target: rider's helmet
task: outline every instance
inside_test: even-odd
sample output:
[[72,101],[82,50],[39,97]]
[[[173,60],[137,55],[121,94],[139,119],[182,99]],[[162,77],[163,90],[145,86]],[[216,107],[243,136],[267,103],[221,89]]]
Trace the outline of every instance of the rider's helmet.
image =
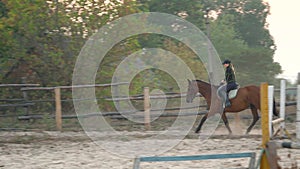
[[232,62],[230,60],[226,59],[225,59],[222,64],[224,65],[225,64],[230,64]]

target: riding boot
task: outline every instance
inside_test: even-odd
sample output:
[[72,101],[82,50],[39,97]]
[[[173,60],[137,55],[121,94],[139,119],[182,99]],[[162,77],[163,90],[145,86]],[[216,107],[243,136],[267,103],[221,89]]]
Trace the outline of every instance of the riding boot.
[[228,107],[232,106],[231,105],[230,101],[227,94],[224,96],[226,97],[225,102],[225,108]]
[[225,106],[226,101],[226,97],[223,91],[222,91],[218,93],[220,94],[219,95],[222,101],[222,107],[225,108],[226,104]]
[[220,92],[221,97],[223,102],[223,106],[224,108],[228,107],[232,106],[231,105],[230,101],[226,92]]

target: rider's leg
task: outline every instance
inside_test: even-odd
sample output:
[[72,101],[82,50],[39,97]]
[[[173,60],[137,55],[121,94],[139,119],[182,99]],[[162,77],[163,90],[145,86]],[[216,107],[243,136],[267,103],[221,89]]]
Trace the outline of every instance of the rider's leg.
[[221,98],[224,104],[223,103],[224,107],[229,107],[231,105],[227,95],[227,85],[224,85],[222,86],[218,89],[219,95]]
[[225,99],[225,107],[230,107],[231,105],[230,101],[228,97],[228,94],[226,92],[224,97]]
[[233,82],[234,83],[228,83],[226,86],[226,93],[225,94],[226,98],[225,103],[225,107],[230,107],[231,105],[230,101],[228,97],[228,94],[230,90],[233,90],[237,88],[237,84]]

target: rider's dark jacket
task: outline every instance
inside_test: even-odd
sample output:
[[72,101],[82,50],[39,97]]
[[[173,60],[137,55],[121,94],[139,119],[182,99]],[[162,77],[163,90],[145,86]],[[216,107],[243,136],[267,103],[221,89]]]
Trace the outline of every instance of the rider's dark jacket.
[[226,86],[226,90],[227,94],[230,90],[236,89],[238,87],[238,83],[237,85],[236,80],[235,73],[232,67],[230,66],[229,65],[226,69],[225,74],[225,80],[227,84]]
[[226,68],[225,75],[225,81],[228,83],[226,84],[231,83],[235,83],[236,82],[235,73],[231,66],[229,66]]

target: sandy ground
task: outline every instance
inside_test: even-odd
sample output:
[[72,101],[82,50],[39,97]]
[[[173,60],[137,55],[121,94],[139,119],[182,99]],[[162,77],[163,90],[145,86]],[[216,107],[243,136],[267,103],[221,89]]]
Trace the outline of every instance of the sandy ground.
[[[106,151],[89,139],[84,132],[51,132],[47,131],[35,132],[6,132],[2,131],[0,134],[0,168],[11,169],[60,169],[64,168],[77,169],[133,169],[133,159],[121,157]],[[257,152],[256,157],[258,160],[261,149],[261,138],[259,129],[255,129],[250,136],[238,135],[234,135],[230,137],[224,134],[224,125],[216,131],[213,137],[209,139],[204,143],[195,138],[183,139],[176,147],[161,155],[166,156],[197,155],[202,154],[236,153],[240,152]],[[249,162],[249,158],[240,158],[236,159],[231,159],[196,161],[168,162],[152,162],[154,163],[144,162],[141,163],[141,169],[185,169],[202,168],[206,169],[240,168],[247,168]],[[279,164],[284,168],[289,168],[296,163],[300,169],[300,150],[280,149],[278,152],[281,159]]]

